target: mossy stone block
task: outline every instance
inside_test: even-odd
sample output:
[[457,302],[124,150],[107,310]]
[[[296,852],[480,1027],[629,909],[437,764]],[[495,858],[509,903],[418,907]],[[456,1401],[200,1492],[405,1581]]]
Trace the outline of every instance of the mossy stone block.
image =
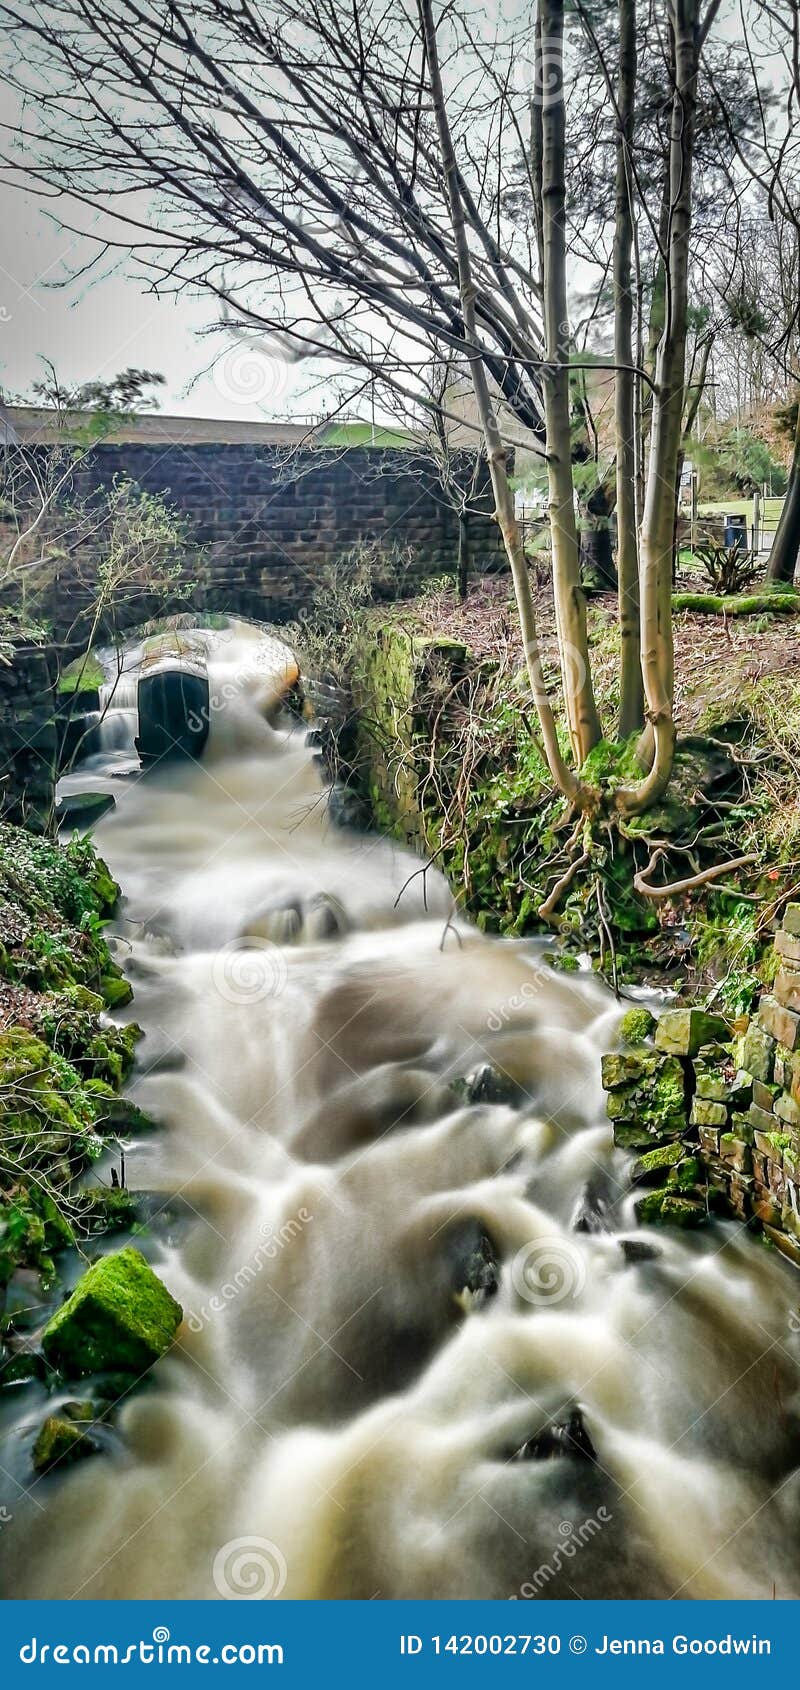
[[601,1079],[604,1090],[611,1091],[635,1084],[655,1073],[658,1066],[658,1057],[652,1050],[630,1051],[604,1055],[601,1060]]
[[649,1184],[658,1184],[663,1182],[672,1168],[681,1160],[684,1154],[683,1145],[679,1142],[673,1142],[647,1151],[635,1161],[631,1170],[631,1178],[634,1183]]
[[742,1044],[742,1066],[746,1072],[766,1085],[773,1081],[776,1049],[776,1041],[771,1034],[756,1024],[752,1024],[745,1035]]
[[800,936],[800,903],[794,902],[790,902],[786,907],[783,917],[783,931],[791,935]]
[[85,1427],[74,1418],[63,1415],[52,1415],[45,1420],[37,1436],[32,1453],[32,1463],[36,1472],[43,1473],[58,1465],[64,1465],[97,1452],[98,1445],[87,1433]]
[[653,1035],[656,1025],[656,1019],[647,1008],[638,1006],[629,1010],[623,1015],[619,1028],[619,1039],[623,1045],[635,1047],[642,1044]]
[[100,982],[100,986],[105,1005],[110,1009],[124,1007],[132,1001],[133,995],[133,989],[128,980],[120,973],[109,973],[103,975]]
[[702,1224],[706,1218],[705,1204],[701,1196],[675,1191],[668,1188],[648,1193],[635,1203],[635,1212],[641,1225],[672,1225],[684,1228],[694,1228]]
[[49,1321],[42,1334],[42,1347],[48,1360],[70,1378],[107,1370],[141,1373],[154,1363],[171,1345],[182,1318],[182,1310],[137,1249],[130,1246],[102,1258],[85,1273],[66,1302]]
[[728,1112],[725,1103],[701,1098],[695,1096],[690,1115],[690,1122],[694,1125],[706,1127],[723,1127],[727,1124]]
[[775,998],[769,995],[762,998],[759,1010],[758,1020],[761,1028],[774,1039],[776,1043],[784,1046],[792,1053],[800,1047],[800,1016],[792,1010],[779,1004]]
[[654,1036],[657,1049],[671,1055],[694,1057],[702,1046],[717,1040],[726,1040],[729,1036],[729,1027],[722,1018],[697,1008],[667,1010],[660,1018]]

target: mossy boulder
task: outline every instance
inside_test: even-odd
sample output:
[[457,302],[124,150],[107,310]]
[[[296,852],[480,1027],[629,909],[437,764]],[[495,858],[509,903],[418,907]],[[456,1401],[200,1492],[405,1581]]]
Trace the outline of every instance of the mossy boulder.
[[634,1047],[644,1044],[647,1039],[652,1037],[657,1023],[655,1018],[647,1008],[638,1006],[629,1010],[623,1015],[618,1031],[619,1040],[623,1045]]
[[695,1228],[703,1224],[708,1215],[702,1194],[676,1191],[669,1188],[663,1188],[646,1194],[635,1203],[635,1212],[641,1225],[669,1225],[684,1228]]
[[[40,1429],[34,1444],[32,1454],[32,1463],[36,1472],[43,1473],[57,1466],[70,1464],[76,1460],[97,1453],[99,1446],[87,1431],[83,1416],[72,1416],[62,1413],[47,1417]],[[89,1410],[88,1419],[93,1418],[91,1406]],[[65,1406],[83,1407],[77,1404]]]
[[47,1359],[67,1377],[79,1377],[104,1370],[141,1374],[169,1349],[182,1319],[182,1310],[138,1250],[129,1245],[120,1251],[102,1258],[85,1273],[66,1302],[49,1321],[42,1335],[42,1348]]
[[120,970],[109,970],[101,976],[100,985],[100,990],[107,1008],[112,1009],[123,1007],[130,1003],[133,998],[133,988]]
[[637,1158],[631,1170],[632,1183],[647,1185],[659,1185],[665,1183],[670,1172],[681,1160],[684,1155],[683,1145],[678,1141],[659,1146],[646,1152]]

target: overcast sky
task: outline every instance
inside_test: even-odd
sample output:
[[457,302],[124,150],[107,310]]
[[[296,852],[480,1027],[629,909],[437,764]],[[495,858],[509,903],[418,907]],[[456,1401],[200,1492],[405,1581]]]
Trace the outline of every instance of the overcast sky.
[[224,334],[202,337],[216,315],[212,303],[197,297],[156,298],[135,274],[133,263],[94,282],[82,278],[57,286],[94,254],[94,244],[58,228],[37,197],[0,181],[0,385],[6,397],[30,393],[31,384],[43,373],[41,359],[49,357],[66,387],[92,379],[109,379],[129,365],[161,372],[167,381],[159,396],[160,411],[253,421],[293,414],[320,414],[324,397],[317,385],[311,392],[308,374],[264,353],[247,351]]

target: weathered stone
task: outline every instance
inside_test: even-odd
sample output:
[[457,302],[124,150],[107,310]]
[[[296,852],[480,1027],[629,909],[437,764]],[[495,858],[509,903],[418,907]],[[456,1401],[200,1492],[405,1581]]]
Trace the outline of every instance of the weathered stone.
[[32,1463],[35,1470],[41,1474],[58,1465],[66,1465],[97,1452],[99,1445],[74,1418],[63,1415],[53,1415],[44,1420],[34,1444],[32,1454]]
[[703,1045],[718,1039],[723,1040],[729,1038],[729,1027],[722,1018],[697,1008],[667,1010],[660,1018],[654,1036],[656,1048],[670,1055],[694,1056]]
[[716,1129],[705,1127],[700,1127],[698,1134],[698,1138],[701,1149],[706,1156],[711,1155],[717,1155],[719,1152],[720,1131]]
[[653,1051],[631,1051],[603,1055],[601,1062],[601,1080],[605,1090],[612,1091],[638,1082],[657,1072],[660,1059]]
[[800,1183],[800,1150],[793,1145],[783,1151],[782,1166],[786,1177],[796,1184]]
[[49,1321],[42,1335],[42,1347],[48,1360],[69,1377],[78,1377],[101,1370],[142,1373],[170,1347],[182,1319],[182,1310],[136,1248],[129,1246],[102,1258],[83,1275],[69,1298]]
[[782,1206],[785,1199],[786,1181],[781,1167],[773,1162],[768,1162],[767,1167],[769,1188],[778,1203]]
[[696,1096],[693,1102],[690,1114],[690,1124],[707,1127],[723,1127],[727,1124],[728,1116],[728,1111],[725,1103],[712,1101]]
[[800,965],[800,932],[796,935],[781,930],[775,935],[774,946],[776,951],[780,957],[789,963]]
[[747,1108],[753,1096],[753,1082],[749,1074],[742,1070],[738,1070],[728,1079],[721,1065],[716,1069],[712,1069],[707,1072],[696,1069],[696,1095],[704,1100],[725,1102],[739,1109]]
[[800,1105],[791,1097],[782,1092],[775,1100],[774,1113],[778,1120],[795,1129],[800,1129]]
[[779,1094],[781,1087],[777,1084],[767,1084],[754,1078],[752,1089],[752,1102],[761,1109],[769,1113],[773,1112],[775,1100]]
[[794,936],[800,936],[800,903],[790,902],[786,907],[784,911],[782,924],[784,933]]
[[630,1071],[628,1057],[604,1058],[605,1079],[614,1082],[607,1101],[607,1112],[614,1125],[615,1142],[622,1147],[644,1148],[656,1141],[679,1137],[688,1130],[685,1097],[685,1076],[680,1060],[652,1052],[639,1059],[638,1079],[621,1080],[620,1075]]
[[760,1027],[791,1052],[795,1051],[800,1045],[800,1015],[789,1009],[781,1006],[774,997],[766,996],[761,999],[758,1019]]
[[652,1184],[660,1184],[665,1181],[670,1171],[680,1162],[684,1155],[683,1145],[678,1141],[655,1148],[646,1152],[635,1161],[631,1169],[631,1179],[633,1183]]
[[781,1212],[780,1207],[770,1193],[759,1186],[754,1188],[752,1200],[752,1215],[766,1226],[781,1226]]
[[779,1252],[800,1269],[800,1241],[786,1234],[777,1228],[765,1223],[764,1230],[765,1235]]
[[800,1011],[800,973],[784,968],[779,969],[773,987],[773,994],[778,1003],[783,1007],[796,1012]]
[[487,1062],[474,1070],[467,1076],[458,1078],[452,1082],[452,1089],[459,1098],[468,1104],[489,1103],[513,1103],[519,1098],[519,1087],[506,1073],[492,1064]]
[[86,829],[91,827],[107,813],[115,808],[116,800],[113,794],[106,792],[83,792],[69,794],[60,798],[56,806],[55,818],[58,828]]
[[757,1151],[761,1153],[768,1162],[772,1162],[780,1167],[782,1163],[784,1140],[783,1135],[776,1131],[764,1132],[756,1127],[754,1131],[754,1141]]
[[723,1160],[737,1170],[744,1173],[749,1173],[752,1167],[751,1146],[731,1133],[722,1133],[720,1139],[720,1155]]
[[635,1212],[641,1224],[672,1225],[684,1228],[695,1228],[706,1220],[706,1207],[701,1197],[671,1191],[669,1187],[648,1193],[635,1203]]
[[763,1133],[769,1133],[776,1130],[776,1122],[774,1114],[761,1108],[753,1102],[748,1112],[747,1119],[754,1129]]
[[762,1028],[752,1023],[742,1041],[742,1067],[750,1074],[764,1083],[770,1083],[773,1079],[776,1045],[776,1040]]

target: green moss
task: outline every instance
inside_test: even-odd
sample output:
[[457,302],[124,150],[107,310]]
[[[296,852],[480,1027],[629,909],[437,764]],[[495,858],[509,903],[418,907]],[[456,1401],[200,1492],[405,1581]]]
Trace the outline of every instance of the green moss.
[[59,677],[57,691],[64,696],[70,696],[74,694],[95,693],[105,684],[105,673],[101,664],[92,651],[78,658],[64,668]]
[[725,596],[702,593],[678,593],[673,595],[672,602],[673,610],[732,616],[746,616],[762,613],[795,614],[800,610],[800,595],[790,591],[774,592]]
[[36,1472],[43,1473],[59,1465],[64,1465],[97,1452],[98,1445],[87,1433],[83,1425],[62,1415],[53,1415],[46,1419],[40,1429],[33,1447],[32,1463]]
[[42,1335],[42,1346],[47,1359],[69,1378],[102,1371],[142,1373],[170,1347],[182,1319],[182,1310],[138,1251],[129,1246],[114,1254],[101,1258],[84,1275],[67,1301],[49,1321]]
[[623,1016],[619,1026],[618,1033],[619,1038],[622,1043],[629,1046],[635,1046],[643,1043],[652,1036],[656,1026],[656,1020],[649,1010],[643,1007],[635,1007],[626,1012]]

